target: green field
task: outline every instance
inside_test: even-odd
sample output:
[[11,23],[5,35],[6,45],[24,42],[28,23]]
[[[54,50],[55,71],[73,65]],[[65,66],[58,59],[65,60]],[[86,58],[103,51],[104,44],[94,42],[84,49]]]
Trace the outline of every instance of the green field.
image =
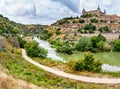
[[[112,65],[120,66],[120,52],[102,52],[98,53],[95,53],[94,57],[97,59],[101,60],[102,63],[104,63]],[[60,56],[67,60],[75,59],[76,60],[83,58],[84,58],[84,53],[82,52],[75,51],[75,53],[74,51],[72,55],[63,54],[59,54]]]

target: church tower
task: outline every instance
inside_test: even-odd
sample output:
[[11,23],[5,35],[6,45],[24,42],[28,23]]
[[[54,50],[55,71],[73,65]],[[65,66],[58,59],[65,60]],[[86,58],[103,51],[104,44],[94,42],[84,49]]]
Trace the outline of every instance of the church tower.
[[83,7],[82,14],[85,14],[86,12],[84,8]]
[[98,6],[97,10],[100,11],[100,7]]
[[106,15],[106,10],[104,10],[104,14]]

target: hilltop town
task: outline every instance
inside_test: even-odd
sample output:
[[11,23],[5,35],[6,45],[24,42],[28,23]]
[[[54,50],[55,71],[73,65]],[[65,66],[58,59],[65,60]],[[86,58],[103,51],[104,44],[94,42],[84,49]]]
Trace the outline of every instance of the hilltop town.
[[103,13],[98,5],[98,8],[95,10],[87,11],[83,8],[81,17],[73,17],[65,18],[59,21],[58,21],[52,25],[60,26],[59,25],[62,27],[69,28],[67,27],[74,28],[83,28],[84,24],[91,23],[95,25],[96,25],[97,29],[98,28],[101,26],[109,26],[109,29],[113,31],[115,30],[116,32],[116,30],[119,31],[120,27],[120,16],[115,15],[117,14],[110,15],[106,14],[106,13],[105,9]]
[[55,29],[56,29],[60,28],[61,32],[62,33],[67,35],[68,40],[72,40],[71,39],[74,41],[81,36],[88,35],[86,36],[90,35],[88,36],[99,35],[97,34],[101,33],[109,39],[117,39],[119,35],[120,31],[120,16],[116,15],[117,14],[109,15],[107,14],[105,10],[103,11],[102,12],[99,6],[98,7],[96,10],[86,11],[83,7],[82,14],[80,17],[73,17],[63,18],[63,19],[56,22],[51,25],[50,28]]

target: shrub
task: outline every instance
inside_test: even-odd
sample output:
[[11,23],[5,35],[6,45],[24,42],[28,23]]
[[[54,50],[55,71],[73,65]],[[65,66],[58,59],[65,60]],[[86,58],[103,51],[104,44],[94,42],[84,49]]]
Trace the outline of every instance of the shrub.
[[120,51],[120,39],[116,40],[115,40],[114,44],[113,51]]
[[105,42],[103,41],[99,41],[99,43],[97,43],[97,48],[99,48],[101,50],[105,49],[104,48]]
[[111,51],[112,47],[109,43],[106,42],[103,49],[105,49],[103,50],[108,52]]
[[25,44],[25,48],[27,51],[27,55],[31,57],[39,57],[46,58],[47,54],[47,51],[43,48],[39,47],[37,42],[30,42],[32,43],[27,43]]
[[43,30],[42,29],[41,34],[48,34],[48,30]]
[[109,27],[107,26],[101,26],[98,30],[101,32],[108,32],[109,31]]
[[92,45],[91,41],[89,37],[81,37],[77,43],[75,45],[76,50],[81,51],[91,51],[92,49]]
[[105,43],[106,39],[102,34],[99,34],[98,37],[99,41],[104,41]]
[[82,23],[86,22],[82,19],[81,19],[77,22]]
[[61,34],[60,30],[56,30],[56,35],[60,35]]
[[86,52],[84,56],[85,58],[82,60],[78,60],[78,62],[76,62],[75,69],[77,71],[84,71],[85,70],[94,72],[98,72],[102,71],[101,65],[103,64],[98,60],[96,62],[93,56],[93,53],[89,52]]
[[92,14],[85,14],[80,17],[84,18],[88,18],[92,17]]
[[91,40],[93,48],[97,48],[97,44],[99,41],[99,40],[98,36],[94,36],[90,38],[92,39]]
[[94,18],[90,20],[92,24],[93,23],[98,23],[98,20]]
[[91,24],[88,24],[84,25],[84,30],[88,30],[91,29],[95,31],[96,30],[96,26],[95,26]]
[[24,38],[18,37],[19,45],[20,43],[20,48],[24,48],[24,44],[27,42],[23,39]]
[[[98,48],[100,50],[107,51],[111,49],[107,48],[107,46],[105,46],[105,43],[106,39],[103,35],[102,37],[102,34],[97,35],[99,36],[95,36],[91,37],[92,46],[93,46],[92,52],[96,52]],[[105,49],[105,47],[106,47],[106,48]]]
[[89,33],[94,33],[93,29],[89,29]]
[[72,50],[70,46],[68,45],[63,46],[57,47],[56,51],[59,53],[63,53],[72,54]]
[[83,33],[82,29],[80,28],[78,28],[78,32]]

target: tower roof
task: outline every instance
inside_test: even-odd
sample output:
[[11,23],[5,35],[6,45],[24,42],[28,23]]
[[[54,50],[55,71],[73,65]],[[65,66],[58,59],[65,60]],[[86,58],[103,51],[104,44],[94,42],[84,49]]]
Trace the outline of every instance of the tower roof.
[[84,7],[83,10],[84,11],[85,11]]
[[100,10],[99,4],[97,9]]

